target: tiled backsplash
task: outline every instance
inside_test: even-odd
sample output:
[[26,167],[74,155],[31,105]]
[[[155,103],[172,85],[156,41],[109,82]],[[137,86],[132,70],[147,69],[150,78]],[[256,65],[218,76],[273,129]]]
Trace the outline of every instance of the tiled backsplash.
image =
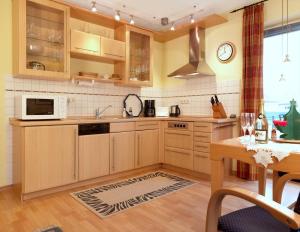
[[12,184],[12,130],[9,124],[9,118],[14,116],[14,97],[23,94],[40,94],[44,95],[61,94],[65,95],[69,98],[68,111],[68,116],[93,116],[97,107],[103,108],[108,105],[114,106],[104,113],[110,115],[121,115],[123,106],[123,100],[127,94],[132,93],[139,95],[143,99],[152,99],[156,100],[156,106],[168,106],[176,104],[180,105],[181,109],[183,115],[210,115],[211,111],[210,98],[213,94],[217,93],[221,102],[223,103],[228,116],[232,113],[238,114],[240,105],[240,80],[216,81],[216,78],[208,77],[188,80],[183,85],[172,87],[156,88],[150,87],[138,89],[139,88],[122,87],[104,83],[96,83],[92,86],[83,86],[77,85],[68,81],[53,81],[22,79],[18,79],[11,76],[7,76],[5,82],[6,131],[7,137],[7,183]]

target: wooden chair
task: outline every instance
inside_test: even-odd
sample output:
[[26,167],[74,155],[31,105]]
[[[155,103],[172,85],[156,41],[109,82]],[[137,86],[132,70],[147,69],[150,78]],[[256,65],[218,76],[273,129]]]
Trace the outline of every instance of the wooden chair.
[[[220,231],[227,232],[281,232],[300,231],[300,212],[295,212],[284,206],[261,195],[244,189],[232,187],[234,188],[224,188],[217,191],[212,195],[208,206],[206,224],[206,232],[216,232]],[[226,195],[229,195],[246,200],[256,205],[256,206],[251,207],[235,211],[221,217],[221,207],[222,201]],[[299,208],[300,202],[300,191],[296,204]],[[278,189],[279,185],[277,185]]]

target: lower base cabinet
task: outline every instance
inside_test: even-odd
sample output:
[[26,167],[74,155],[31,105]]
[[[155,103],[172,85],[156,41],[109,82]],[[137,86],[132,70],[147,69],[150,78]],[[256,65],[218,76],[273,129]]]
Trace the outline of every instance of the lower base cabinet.
[[110,172],[111,174],[128,170],[134,169],[135,139],[135,134],[136,133],[133,131],[128,132],[110,133]]
[[69,184],[77,181],[77,157],[77,151],[78,139],[77,135],[78,127],[77,125],[66,125],[62,126],[50,126],[28,127],[24,127],[24,135],[19,138],[23,140],[24,145],[24,149],[21,160],[25,160],[20,170],[24,170],[24,177],[22,185],[23,185],[23,193],[29,193],[50,188]]
[[209,155],[209,153],[201,152],[194,151],[194,171],[200,172],[211,175],[211,165]]
[[193,170],[193,151],[191,150],[186,150],[177,148],[169,147],[165,147],[165,163],[178,167],[188,169]]
[[135,163],[135,167],[140,168],[138,167],[143,167],[155,164],[159,162],[159,130],[157,129],[153,129],[155,130],[150,130],[136,131],[136,150],[135,155],[136,153]]
[[97,134],[95,135],[89,135],[79,136],[79,180],[85,180],[98,177],[104,176],[109,174],[109,148],[110,150],[109,143],[110,138],[109,134]]

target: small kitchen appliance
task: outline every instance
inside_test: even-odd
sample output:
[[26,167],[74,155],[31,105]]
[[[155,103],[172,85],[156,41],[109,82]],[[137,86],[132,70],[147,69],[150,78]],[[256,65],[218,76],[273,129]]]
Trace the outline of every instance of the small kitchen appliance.
[[156,113],[155,108],[155,100],[145,100],[144,103],[144,116],[147,117],[155,117]]
[[156,117],[169,117],[169,107],[156,107]]
[[16,118],[23,120],[43,120],[58,119],[62,119],[67,117],[67,100],[66,96],[57,95],[55,96],[30,95],[19,95],[21,96],[16,96],[15,101],[15,114]]
[[170,108],[170,116],[173,117],[178,117],[180,115],[181,111],[178,105],[172,105]]

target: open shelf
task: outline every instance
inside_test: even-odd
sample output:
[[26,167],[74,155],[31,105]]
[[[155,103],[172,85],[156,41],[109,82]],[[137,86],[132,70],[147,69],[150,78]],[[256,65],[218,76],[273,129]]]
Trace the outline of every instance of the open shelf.
[[81,76],[77,75],[73,75],[72,78],[73,80],[82,81],[92,81],[106,83],[117,83],[121,82],[121,80],[115,79],[106,79],[98,77]]

